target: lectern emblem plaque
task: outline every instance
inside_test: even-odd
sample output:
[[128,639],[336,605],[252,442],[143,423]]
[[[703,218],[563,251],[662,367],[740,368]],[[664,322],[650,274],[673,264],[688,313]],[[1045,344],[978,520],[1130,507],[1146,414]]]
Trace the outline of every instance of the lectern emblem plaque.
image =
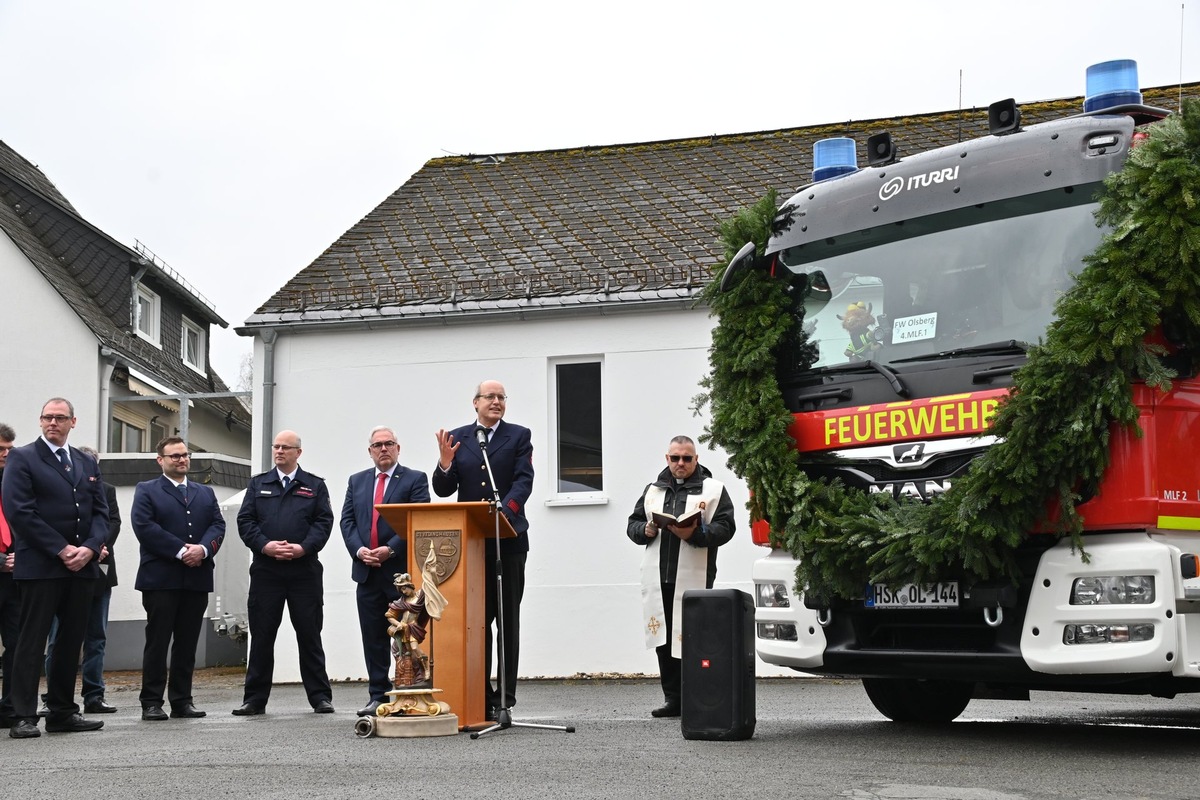
[[458,530],[439,530],[421,531],[414,531],[415,543],[414,557],[417,564],[425,564],[431,547],[436,555],[436,562],[433,566],[432,572],[437,584],[441,584],[452,575],[458,566],[462,550],[461,540],[462,532]]

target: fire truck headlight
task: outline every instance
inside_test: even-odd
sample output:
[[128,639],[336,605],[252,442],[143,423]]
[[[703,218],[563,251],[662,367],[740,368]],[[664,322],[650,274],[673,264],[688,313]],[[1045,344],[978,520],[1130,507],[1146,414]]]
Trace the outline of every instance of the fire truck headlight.
[[1116,643],[1148,641],[1154,638],[1154,624],[1150,623],[1089,623],[1085,624],[1069,624],[1064,627],[1063,643],[1067,645]]
[[757,623],[757,638],[766,640],[789,641],[798,641],[796,625],[789,623]]
[[756,583],[756,603],[758,607],[771,608],[779,608],[790,607],[790,600],[786,585],[778,583]]
[[1155,596],[1154,576],[1150,575],[1125,575],[1121,576],[1092,576],[1074,579],[1069,604],[1076,605],[1137,604],[1149,604],[1154,602]]

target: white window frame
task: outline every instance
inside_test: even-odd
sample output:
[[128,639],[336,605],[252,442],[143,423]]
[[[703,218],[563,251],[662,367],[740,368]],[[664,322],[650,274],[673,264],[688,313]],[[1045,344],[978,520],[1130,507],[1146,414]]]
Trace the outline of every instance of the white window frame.
[[550,433],[549,461],[551,477],[554,487],[545,503],[549,506],[594,505],[607,504],[609,499],[605,491],[583,489],[572,491],[559,491],[560,469],[560,421],[559,408],[560,394],[558,377],[559,367],[577,364],[598,364],[600,371],[600,395],[597,399],[599,406],[601,433],[601,476],[606,473],[604,452],[605,438],[604,410],[605,404],[603,395],[605,390],[604,359],[602,355],[592,355],[549,359],[547,363],[548,369],[548,405],[550,420]]
[[[191,321],[187,317],[183,317],[181,328],[181,350],[180,354],[184,364],[201,374],[205,374],[204,364],[206,349],[206,340],[204,328]],[[193,361],[188,359],[188,337],[189,333],[195,334],[197,345],[197,360]]]
[[[135,316],[135,330],[138,336],[161,348],[161,300],[158,294],[150,290],[143,285],[138,283],[136,291]],[[143,302],[148,307],[150,314],[143,315]]]

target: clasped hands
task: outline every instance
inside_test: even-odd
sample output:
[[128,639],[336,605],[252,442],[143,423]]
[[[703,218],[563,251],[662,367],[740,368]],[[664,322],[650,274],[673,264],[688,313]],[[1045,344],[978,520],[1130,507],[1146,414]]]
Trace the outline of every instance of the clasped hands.
[[66,545],[63,549],[59,551],[58,556],[65,566],[72,572],[77,572],[89,563],[92,558],[95,554],[90,548],[71,545]]
[[284,541],[270,541],[263,549],[263,554],[278,560],[292,560],[301,557],[306,553],[301,545]]
[[391,552],[386,545],[372,549],[362,546],[356,554],[363,563],[371,567],[378,567],[391,557]]

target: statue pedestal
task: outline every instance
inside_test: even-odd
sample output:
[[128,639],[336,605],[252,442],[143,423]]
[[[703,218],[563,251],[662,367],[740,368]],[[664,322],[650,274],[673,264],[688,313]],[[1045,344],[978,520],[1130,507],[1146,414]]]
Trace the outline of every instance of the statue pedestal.
[[390,690],[386,692],[391,700],[377,707],[373,735],[386,738],[408,738],[453,735],[459,733],[459,721],[446,702],[438,700],[434,695],[441,694],[443,690],[432,688]]

